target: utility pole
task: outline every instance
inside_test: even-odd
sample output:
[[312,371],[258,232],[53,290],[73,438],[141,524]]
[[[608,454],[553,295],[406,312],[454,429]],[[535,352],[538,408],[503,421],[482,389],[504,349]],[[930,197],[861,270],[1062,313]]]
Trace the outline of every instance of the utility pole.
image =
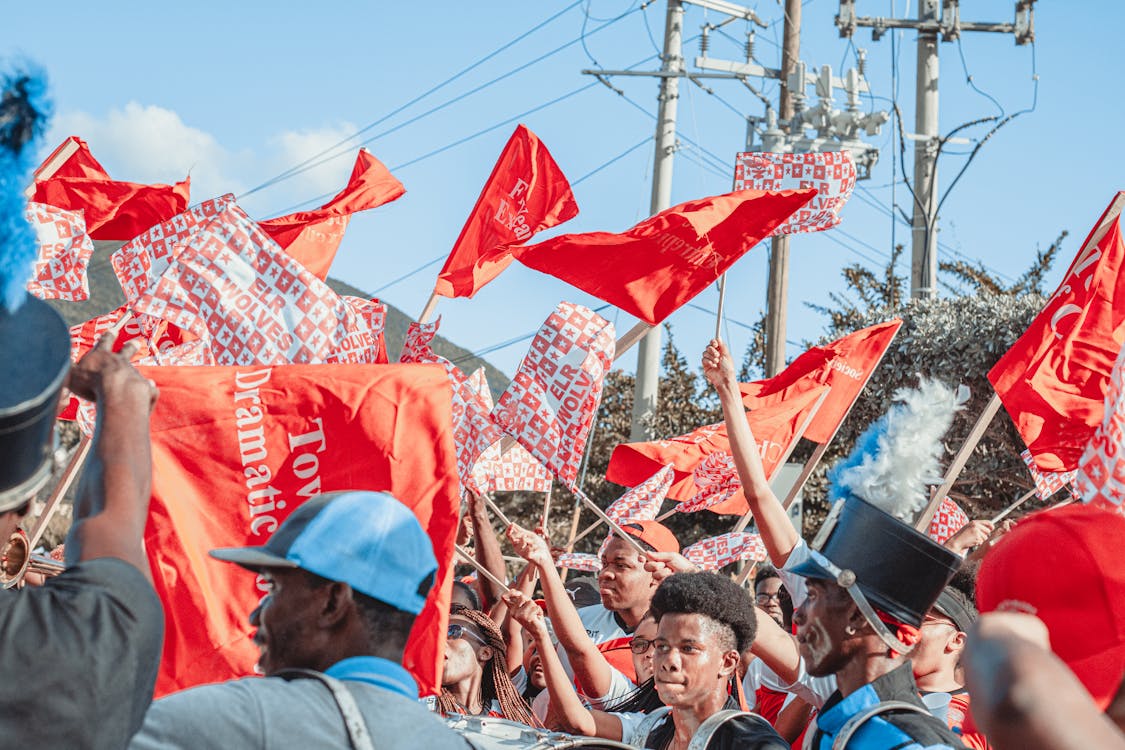
[[842,37],[851,37],[857,27],[871,27],[873,40],[878,41],[888,29],[914,29],[918,31],[917,53],[915,133],[907,136],[915,140],[915,152],[913,192],[911,297],[931,297],[936,293],[937,259],[937,159],[940,147],[940,137],[938,129],[939,40],[949,42],[959,38],[961,31],[978,31],[1014,34],[1017,46],[1034,41],[1033,0],[1016,0],[1014,23],[961,22],[958,0],[920,0],[917,20],[856,16],[856,0],[840,0],[836,24]]
[[[668,0],[664,36],[660,88],[657,118],[650,213],[654,215],[671,206],[673,160],[676,147],[676,122],[680,77],[684,71],[684,61],[682,55],[682,30],[684,10],[682,0]],[[657,407],[661,349],[661,327],[655,325],[639,342],[631,425],[630,442],[647,441],[655,438],[654,423]]]
[[[765,368],[767,377],[773,377],[785,367],[787,298],[790,237],[784,234],[772,237],[767,292],[767,308],[765,332]],[[787,122],[793,117],[794,109],[788,82],[800,56],[801,0],[786,0],[785,7],[781,75],[779,92],[779,117],[782,122]]]

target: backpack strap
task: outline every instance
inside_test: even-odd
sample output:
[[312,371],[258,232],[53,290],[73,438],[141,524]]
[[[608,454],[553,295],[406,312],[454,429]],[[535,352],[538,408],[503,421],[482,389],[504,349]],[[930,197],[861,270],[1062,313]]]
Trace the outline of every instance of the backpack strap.
[[351,747],[355,750],[374,750],[374,746],[367,726],[354,698],[343,682],[320,671],[292,668],[281,671],[276,675],[288,680],[304,678],[317,680],[329,689],[342,716]]
[[701,723],[689,742],[688,750],[705,750],[713,736],[721,726],[729,721],[738,717],[749,717],[758,722],[772,731],[772,726],[760,715],[735,709],[726,709],[713,714]]
[[630,737],[622,737],[622,741],[635,747],[640,748],[645,748],[648,736],[661,721],[670,714],[671,708],[666,706],[657,709],[646,715],[640,722]]
[[924,708],[904,701],[895,701],[891,700],[878,703],[853,716],[846,721],[834,738],[832,745],[832,750],[846,750],[848,743],[863,724],[878,715],[895,711],[907,711],[932,716],[930,712]]

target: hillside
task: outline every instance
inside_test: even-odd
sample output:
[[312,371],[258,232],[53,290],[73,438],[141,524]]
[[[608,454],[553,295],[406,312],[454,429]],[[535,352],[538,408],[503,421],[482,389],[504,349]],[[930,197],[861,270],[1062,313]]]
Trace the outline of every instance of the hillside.
[[[91,298],[81,303],[51,301],[69,325],[74,325],[110,311],[124,303],[124,298],[109,261],[109,255],[121,245],[116,242],[96,242],[94,255],[90,262],[88,274]],[[471,352],[439,335],[433,341],[433,348],[436,353],[452,361],[468,374],[483,366],[494,396],[498,396],[507,386],[509,378],[485,360],[472,356]],[[400,351],[412,317],[388,304],[385,338],[389,356],[393,362]],[[363,291],[330,277],[327,283],[339,294],[368,297]]]

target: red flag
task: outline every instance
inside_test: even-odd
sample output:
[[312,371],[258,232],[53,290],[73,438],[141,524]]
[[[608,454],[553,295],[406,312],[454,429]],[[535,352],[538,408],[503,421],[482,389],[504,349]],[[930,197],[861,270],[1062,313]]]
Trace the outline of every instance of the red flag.
[[438,692],[450,590],[452,550],[458,515],[458,489],[450,424],[448,380],[439,367],[413,365],[318,365],[314,366],[143,368],[144,375],[156,381],[161,393],[152,417],[154,481],[145,545],[166,618],[164,653],[157,685],[158,695],[199,684],[249,675],[257,657],[247,616],[263,594],[252,575],[238,567],[209,558],[211,548],[263,544],[283,520],[305,500],[322,492],[351,489],[387,491],[412,508],[432,540],[439,565],[438,583],[415,623],[404,661],[425,694]]
[[383,163],[365,149],[361,149],[348,182],[341,192],[318,209],[299,212],[259,222],[262,229],[293,257],[319,278],[325,280],[347,226],[350,215],[357,212],[375,208],[395,200],[405,194],[405,189],[399,180],[392,175]]
[[796,359],[781,373],[770,379],[739,385],[748,409],[773,403],[813,384],[828,385],[831,389],[802,437],[817,443],[829,443],[895,337],[902,324],[898,318],[856,331],[824,346],[811,348]]
[[471,297],[511,263],[510,245],[527,242],[538,231],[561,224],[577,215],[578,209],[568,181],[544,145],[533,132],[521,124],[516,129],[502,152],[437,279],[434,293],[446,297]]
[[46,158],[33,175],[36,182],[52,177],[69,178],[85,178],[109,180],[109,176],[99,162],[94,158],[85,141],[76,136],[70,136]]
[[[699,488],[694,480],[694,472],[707,456],[713,453],[730,453],[730,445],[724,423],[700,427],[688,434],[666,440],[620,444],[614,449],[606,474],[606,480],[627,486],[635,485],[665,464],[672,464],[675,471],[675,480],[667,497],[685,502],[692,500]],[[748,412],[747,418],[758,444],[767,477],[772,477],[811,412],[819,402],[825,390],[825,386],[816,386],[778,403]],[[724,514],[744,514],[748,509],[744,494],[739,491],[725,501],[707,509]]]
[[[512,382],[499,399],[492,413],[493,420],[520,443],[570,489],[575,489],[578,468],[601,396],[604,377],[612,365],[615,345],[614,325],[584,306],[561,302],[537,332]],[[632,484],[638,484],[657,471],[659,465]]]
[[1091,231],[1065,275],[1059,288],[1017,342],[1005,353],[987,375],[1041,470],[1052,472],[1073,471],[1104,413],[1103,398],[1125,335],[1125,284],[1120,283],[1125,257],[1119,218],[1125,199],[1125,192],[1119,192]]
[[[32,201],[74,211],[83,210],[89,237],[95,240],[127,241],[154,225],[184,211],[188,203],[190,177],[172,186],[157,184],[149,185],[112,180],[91,154],[83,141],[72,136],[40,166],[36,174],[51,174],[44,179],[37,178]],[[52,161],[73,150],[55,170]]]
[[779,154],[770,152],[749,152],[737,154],[734,189],[776,190],[814,188],[818,191],[816,197],[775,230],[774,235],[822,231],[834,227],[840,223],[839,213],[853,191],[856,180],[855,163],[849,151],[837,151]]
[[435,322],[427,324],[412,322],[408,328],[400,361],[406,363],[429,363],[441,365],[446,372],[452,386],[452,402],[451,415],[457,460],[457,471],[463,485],[479,495],[488,490],[478,482],[473,470],[478,460],[490,446],[499,442],[503,436],[503,431],[489,418],[489,411],[484,400],[462,371],[448,360],[436,354],[430,345],[440,325],[440,318]]
[[230,365],[340,362],[361,363],[377,362],[380,352],[380,332],[369,327],[376,318],[339,297],[332,289],[285,253],[237,206],[230,205],[205,224],[197,225],[190,239],[159,279],[133,305],[133,310],[177,325],[211,341],[217,364]]
[[85,222],[81,211],[70,211],[39,203],[28,203],[26,215],[36,232],[39,248],[33,276],[27,286],[28,292],[41,299],[60,299],[70,301],[88,300],[89,292],[87,273],[88,263],[95,249],[86,231]]
[[811,189],[772,193],[748,190],[688,202],[667,209],[620,234],[602,232],[561,235],[530,246],[511,248],[512,255],[523,264],[560,279],[655,326],[696,295],[817,193]]

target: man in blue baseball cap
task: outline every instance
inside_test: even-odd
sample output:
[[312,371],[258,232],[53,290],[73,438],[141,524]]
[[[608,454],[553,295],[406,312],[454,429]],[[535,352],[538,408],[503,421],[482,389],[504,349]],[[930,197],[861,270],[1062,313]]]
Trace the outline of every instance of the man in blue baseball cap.
[[296,747],[465,748],[467,743],[419,704],[417,685],[401,664],[411,627],[433,585],[437,566],[430,540],[411,511],[389,494],[364,491],[325,493],[306,502],[289,516],[264,546],[212,550],[211,555],[260,574],[271,591],[250,616],[260,653],[258,666],[266,679],[248,678],[189,689],[154,702],[130,748],[253,748]]

